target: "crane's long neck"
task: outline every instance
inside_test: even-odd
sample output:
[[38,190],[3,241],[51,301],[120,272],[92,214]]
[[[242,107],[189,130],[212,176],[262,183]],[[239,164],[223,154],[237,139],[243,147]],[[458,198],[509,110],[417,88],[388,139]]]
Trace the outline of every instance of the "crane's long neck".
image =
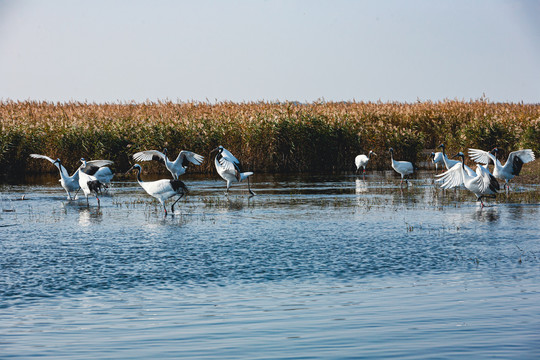
[[450,167],[448,163],[448,159],[449,160],[447,156],[446,157],[445,148],[444,146],[442,147],[443,161],[447,169],[451,168]]
[[59,163],[55,163],[55,165],[58,169],[60,174],[60,177],[65,180],[66,180],[66,176],[62,170],[62,165]]
[[461,169],[462,177],[464,181],[469,178],[469,176],[468,172],[465,171],[464,157],[461,157],[462,166],[460,167]]
[[393,152],[390,152],[391,156],[391,158],[392,166],[395,167],[395,160],[393,158]]
[[140,175],[141,175],[141,168],[137,168],[137,180],[139,183],[143,183],[143,182]]
[[497,168],[502,167],[502,163],[501,165],[497,158],[497,152],[494,152],[492,155],[492,160],[494,164],[494,167]]

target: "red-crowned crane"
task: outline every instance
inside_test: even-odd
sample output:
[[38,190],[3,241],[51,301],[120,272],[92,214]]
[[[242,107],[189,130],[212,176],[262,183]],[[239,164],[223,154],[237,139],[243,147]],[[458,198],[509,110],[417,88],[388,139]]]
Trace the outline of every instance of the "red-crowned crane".
[[204,157],[200,155],[190,151],[182,150],[174,161],[170,161],[167,155],[167,149],[165,148],[162,152],[155,150],[149,150],[135,153],[133,157],[135,161],[146,161],[155,160],[163,163],[172,175],[174,179],[179,179],[177,178],[185,173],[187,168],[188,162],[190,162],[196,165],[201,165]]
[[216,148],[211,152],[217,152],[215,159],[215,166],[218,173],[227,183],[227,189],[226,191],[228,195],[231,182],[240,182],[246,179],[248,180],[248,189],[251,195],[255,195],[255,193],[251,190],[250,185],[249,176],[253,175],[253,172],[243,172],[241,164],[239,160],[235,157],[226,149],[221,145]]

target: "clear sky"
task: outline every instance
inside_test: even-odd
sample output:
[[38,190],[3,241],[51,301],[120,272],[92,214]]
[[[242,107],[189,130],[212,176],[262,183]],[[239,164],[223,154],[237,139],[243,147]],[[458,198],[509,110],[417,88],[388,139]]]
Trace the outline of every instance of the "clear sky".
[[297,1],[293,0],[273,1],[252,0],[238,1],[213,0],[169,1],[89,1],[85,0],[9,1],[0,0],[0,99],[62,101],[115,102],[168,100],[175,101],[294,101],[309,102],[321,99],[328,101],[398,101],[407,102],[450,99],[468,100],[484,96],[493,101],[540,103],[540,1],[452,0]]

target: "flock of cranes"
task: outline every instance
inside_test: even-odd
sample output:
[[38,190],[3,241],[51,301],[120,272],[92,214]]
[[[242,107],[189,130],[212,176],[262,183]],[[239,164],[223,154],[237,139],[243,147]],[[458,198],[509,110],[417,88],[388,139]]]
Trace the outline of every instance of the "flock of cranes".
[[80,159],[82,165],[76,170],[74,174],[70,176],[68,172],[59,159],[54,160],[48,156],[36,154],[31,154],[30,157],[38,159],[44,159],[50,162],[58,168],[60,175],[60,180],[61,185],[65,190],[69,200],[73,200],[71,193],[82,189],[86,197],[88,205],[88,196],[93,192],[96,196],[98,202],[99,204],[99,199],[97,195],[103,187],[106,187],[112,179],[114,174],[108,166],[112,165],[114,163],[109,160],[99,160],[87,161],[83,158]]
[[[430,157],[438,172],[438,164],[446,168],[445,172],[436,176],[441,188],[448,189],[463,186],[476,195],[478,201],[484,206],[482,198],[495,196],[500,187],[497,179],[505,181],[504,186],[508,192],[510,180],[519,174],[523,164],[536,160],[532,150],[528,149],[511,152],[508,157],[507,161],[503,166],[497,158],[499,151],[498,147],[488,151],[476,149],[469,149],[469,157],[477,163],[476,171],[465,165],[465,156],[461,151],[453,157],[462,159],[461,161],[448,158],[445,151],[445,145],[440,144],[441,152],[431,153]],[[186,170],[189,163],[201,165],[204,160],[203,156],[190,151],[182,150],[173,162],[168,157],[166,148],[162,152],[155,150],[150,150],[138,152],[132,156],[135,161],[158,161],[165,165],[173,179],[162,179],[154,181],[143,181],[141,177],[142,167],[138,164],[133,165],[126,173],[135,170],[138,184],[151,196],[157,199],[163,207],[166,216],[168,212],[164,202],[175,196],[179,196],[171,206],[171,210],[174,214],[174,206],[189,190],[179,178]],[[80,166],[71,177],[59,159],[54,160],[46,155],[30,154],[32,158],[47,160],[58,168],[60,175],[60,182],[67,194],[69,200],[73,200],[79,190],[83,191],[88,205],[88,197],[93,194],[96,198],[99,206],[100,202],[98,195],[107,187],[114,175],[109,166],[114,163],[109,160],[97,160],[87,161],[82,157]],[[241,182],[247,179],[249,192],[252,196],[256,194],[251,190],[249,177],[254,173],[244,171],[239,160],[229,151],[220,145],[210,153],[216,153],[214,164],[218,173],[226,182],[226,194],[232,182]],[[409,185],[408,176],[414,173],[415,167],[411,162],[394,160],[394,151],[391,147],[389,151],[392,168],[401,175],[400,188],[404,181]],[[362,168],[364,179],[367,165],[373,155],[378,155],[370,150],[368,155],[359,155],[355,157],[356,173]],[[493,162],[493,174],[489,171],[488,166]]]
[[[503,166],[497,158],[500,149],[495,148],[490,151],[486,151],[477,149],[469,149],[469,155],[471,159],[477,163],[476,169],[472,170],[469,166],[465,165],[465,156],[461,151],[453,157],[456,158],[461,158],[461,161],[448,158],[445,151],[445,144],[438,146],[443,150],[437,153],[432,152],[430,157],[438,172],[438,165],[441,164],[446,168],[445,172],[436,176],[437,178],[436,182],[440,183],[441,188],[448,189],[463,186],[474,194],[484,207],[483,198],[488,197],[493,197],[501,189],[497,179],[505,181],[504,187],[508,192],[509,188],[509,181],[520,173],[523,164],[530,162],[535,160],[534,152],[530,149],[514,151],[509,154],[507,161]],[[408,183],[407,176],[414,172],[414,166],[411,162],[394,160],[392,147],[390,149],[391,165],[394,170],[401,175],[400,187],[404,179]],[[358,155],[355,160],[357,171],[362,167],[365,174],[365,168],[373,152],[371,150],[367,155]],[[489,172],[488,165],[493,162],[493,173]]]
[[[138,164],[133,165],[126,173],[133,170],[137,171],[136,178],[139,185],[151,196],[157,199],[163,207],[165,213],[167,216],[166,200],[175,196],[179,196],[171,206],[171,210],[174,214],[174,206],[188,191],[187,187],[178,177],[185,174],[188,163],[201,165],[204,160],[203,156],[190,151],[181,150],[175,161],[170,160],[167,155],[167,148],[162,151],[150,150],[139,152],[133,155],[134,161],[158,161],[165,165],[173,177],[172,179],[162,179],[154,181],[143,181],[141,177],[142,167]],[[103,188],[107,187],[114,175],[108,166],[114,163],[109,160],[99,160],[87,161],[83,158],[80,160],[82,164],[71,177],[59,159],[54,160],[46,155],[30,154],[32,158],[47,160],[56,166],[60,173],[60,183],[67,193],[69,200],[73,200],[72,192],[82,190],[89,206],[88,197],[92,194],[96,197],[99,207],[100,203],[99,196]],[[246,179],[248,180],[248,190],[251,195],[255,195],[250,186],[249,178],[254,172],[243,172],[241,162],[229,151],[220,145],[211,152],[216,152],[215,161],[215,166],[218,173],[227,183],[226,191],[228,194],[231,182],[241,182]]]

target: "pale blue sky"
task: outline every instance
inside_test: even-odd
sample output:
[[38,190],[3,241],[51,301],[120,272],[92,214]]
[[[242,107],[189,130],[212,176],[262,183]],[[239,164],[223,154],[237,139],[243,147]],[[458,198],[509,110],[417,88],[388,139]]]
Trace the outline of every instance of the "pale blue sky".
[[468,100],[485,96],[493,101],[540,103],[540,1],[461,0],[447,1],[343,1],[219,1],[215,0],[191,1],[0,1],[0,99],[61,101],[118,102],[154,100],[191,101],[314,101],[321,98],[330,101],[403,101],[455,99]]

